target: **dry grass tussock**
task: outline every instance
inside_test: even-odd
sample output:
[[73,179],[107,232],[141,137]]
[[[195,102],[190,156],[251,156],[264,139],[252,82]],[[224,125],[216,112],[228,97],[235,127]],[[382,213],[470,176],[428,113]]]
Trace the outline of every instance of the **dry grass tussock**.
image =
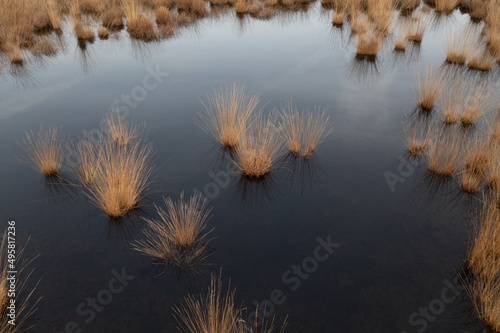
[[488,111],[493,101],[493,93],[486,81],[475,81],[473,82],[468,82],[466,94],[462,104],[457,105],[463,105],[461,114],[459,116],[461,124],[464,126],[469,126],[473,125],[476,121]]
[[308,110],[300,111],[289,102],[286,106],[281,108],[280,116],[281,120],[280,125],[281,134],[290,153],[295,156],[301,156],[305,158],[309,158],[313,156],[318,147],[332,130],[330,122],[325,110],[315,109],[314,111]]
[[380,49],[381,45],[382,38],[378,35],[372,32],[368,32],[358,37],[356,53],[360,56],[366,56],[375,57],[378,53]]
[[460,163],[460,153],[463,143],[463,136],[459,131],[452,129],[446,129],[442,130],[436,127],[430,135],[430,142],[428,152],[429,171],[434,174],[444,178],[451,177],[459,169]]
[[469,54],[473,51],[473,44],[469,40],[463,33],[459,33],[452,37],[448,37],[446,41],[446,62],[454,64],[465,64],[466,60],[469,58]]
[[457,7],[460,2],[460,0],[434,0],[435,6],[435,10],[440,13],[443,13],[448,14],[452,12]]
[[100,27],[98,30],[98,35],[100,39],[107,39],[109,36],[109,31],[108,29],[104,27]]
[[110,138],[104,138],[96,145],[87,144],[78,149],[78,164],[76,173],[88,196],[95,205],[100,208],[111,218],[117,218],[138,207],[140,200],[144,198],[150,179],[153,170],[149,163],[152,152],[151,146],[142,144],[139,139],[125,146],[118,145]]
[[480,48],[477,49],[471,52],[471,55],[469,60],[467,64],[470,69],[473,69],[481,71],[488,71],[492,69],[495,65],[496,61],[497,60],[486,51],[484,51]]
[[103,26],[109,29],[114,30],[118,30],[122,28],[123,26],[123,12],[121,8],[119,7],[112,7],[103,13],[101,17],[102,23]]
[[27,284],[34,270],[29,268],[35,258],[30,260],[24,260],[24,251],[27,243],[21,246],[17,246],[16,260],[17,272],[15,305],[16,321],[16,326],[9,323],[10,318],[7,316],[9,304],[11,300],[8,291],[9,287],[7,279],[9,270],[7,234],[7,229],[2,235],[2,240],[0,244],[0,311],[2,315],[0,319],[0,333],[9,333],[30,331],[32,326],[27,325],[27,321],[37,309],[36,309],[39,299],[33,301],[32,298],[38,284],[28,290]]
[[201,198],[201,195],[194,195],[188,200],[184,200],[184,195],[181,193],[179,200],[175,203],[169,198],[164,200],[166,209],[155,206],[160,219],[145,219],[149,228],[142,230],[147,239],[138,241],[133,246],[134,249],[153,258],[162,262],[173,263],[183,267],[202,264],[206,258],[206,248],[209,242],[208,236],[211,231],[205,232],[210,215],[211,209],[204,208],[205,200]]
[[481,189],[484,180],[488,173],[491,163],[490,154],[491,150],[486,143],[485,138],[479,134],[475,134],[469,138],[464,150],[464,158],[465,164],[462,171],[460,186],[463,191],[469,193],[476,193]]
[[25,162],[35,170],[47,176],[58,175],[61,169],[65,154],[64,150],[65,146],[58,134],[57,128],[51,126],[46,132],[41,127],[38,133],[26,132],[26,137],[20,144],[21,148],[27,153],[29,159],[23,160]]
[[234,162],[245,177],[252,179],[260,179],[265,177],[276,166],[282,150],[282,143],[279,129],[270,118],[264,119],[260,114],[246,129],[241,136],[238,144],[235,149],[236,155],[236,159]]
[[208,105],[205,105],[206,112],[200,115],[200,120],[197,124],[224,147],[231,148],[235,148],[238,144],[242,135],[246,128],[260,101],[259,95],[253,93],[247,95],[244,87],[238,87],[234,84],[231,88],[214,92],[208,99]]
[[426,110],[429,110],[433,108],[443,88],[444,82],[444,76],[442,73],[434,71],[432,67],[429,67],[426,72],[424,76],[418,75],[417,80],[417,102],[419,106]]
[[144,126],[140,126],[136,124],[131,124],[124,121],[120,115],[118,111],[111,111],[106,116],[106,123],[109,136],[116,145],[121,146],[125,146],[135,141],[138,141],[143,134]]
[[475,225],[474,232],[474,243],[468,254],[466,264],[472,274],[468,287],[468,291],[470,298],[479,318],[496,331],[500,330],[500,249],[499,245],[500,239],[500,213],[498,202],[487,200],[484,204],[484,210]]
[[443,122],[449,125],[457,123],[466,98],[466,84],[464,84],[464,76],[459,75],[457,80],[452,81],[447,79],[446,85],[440,98],[440,110],[442,117]]
[[426,152],[430,143],[430,138],[429,136],[431,132],[428,124],[417,120],[410,120],[408,116],[405,122],[407,124],[405,129],[406,145],[409,153],[413,156],[423,156]]
[[[191,295],[184,298],[183,303],[180,307],[174,307],[174,314],[180,326],[179,331],[185,333],[271,333],[275,332],[284,333],[286,326],[286,320],[279,329],[275,326],[274,319],[270,322],[266,322],[262,323],[261,327],[257,327],[258,320],[250,321],[244,320],[245,314],[245,310],[235,305],[235,290],[231,290],[230,283],[226,292],[223,290],[221,278],[217,278],[212,274],[211,283],[206,294],[201,294],[198,298]],[[255,322],[254,326],[249,322]],[[259,310],[265,312],[263,308]]]
[[172,15],[169,9],[165,7],[161,6],[155,10],[156,23],[159,25],[168,25],[172,24]]
[[423,39],[428,24],[428,20],[419,16],[411,18],[407,27],[407,39],[410,41],[414,43],[421,43]]

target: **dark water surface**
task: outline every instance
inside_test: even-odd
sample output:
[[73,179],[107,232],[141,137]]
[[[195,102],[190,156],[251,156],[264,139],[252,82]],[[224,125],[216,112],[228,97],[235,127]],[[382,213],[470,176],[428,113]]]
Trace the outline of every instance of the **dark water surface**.
[[[222,273],[224,283],[237,288],[236,301],[250,307],[269,298],[274,289],[283,290],[285,301],[273,309],[278,322],[288,316],[288,332],[440,332],[478,332],[463,290],[455,301],[447,304],[441,300],[448,281],[453,282],[466,254],[470,216],[476,200],[458,195],[453,189],[441,188],[425,177],[424,166],[408,171],[399,158],[405,153],[402,119],[415,103],[412,87],[417,73],[423,72],[432,61],[437,67],[443,63],[446,32],[467,24],[469,18],[457,12],[441,26],[427,31],[420,49],[410,49],[411,56],[397,58],[387,44],[374,64],[354,60],[355,49],[347,34],[331,28],[330,14],[317,5],[305,12],[282,14],[270,20],[238,19],[232,14],[202,20],[173,39],[149,45],[130,41],[124,31],[118,38],[93,43],[82,54],[69,30],[65,35],[66,50],[43,64],[29,64],[22,77],[5,76],[0,83],[0,209],[3,223],[15,218],[20,242],[31,235],[26,255],[39,255],[32,283],[41,278],[35,295],[43,297],[34,318],[36,332],[63,332],[67,322],[75,321],[83,332],[174,332],[177,325],[171,308],[188,294],[207,290],[211,272]],[[158,170],[143,213],[153,214],[152,203],[162,204],[162,196],[177,197],[182,191],[191,196],[193,189],[215,191],[210,203],[214,213],[209,225],[213,230],[211,265],[204,273],[193,276],[171,269],[159,276],[149,259],[129,249],[129,243],[141,237],[142,219],[127,218],[119,224],[110,221],[71,185],[49,186],[42,176],[17,161],[22,152],[15,142],[21,141],[25,131],[56,124],[66,136],[76,142],[86,133],[97,133],[106,110],[125,103],[112,104],[124,94],[140,94],[145,76],[156,68],[168,74],[130,110],[127,120],[145,123],[148,141],[153,143]],[[303,165],[286,164],[267,184],[244,184],[236,177],[220,179],[222,186],[216,186],[212,176],[224,168],[216,144],[193,122],[203,109],[202,102],[214,89],[237,83],[260,93],[266,114],[292,98],[299,108],[326,107],[335,127],[313,161]],[[113,270],[122,271],[135,277],[89,324],[77,312],[78,305],[108,286]],[[319,238],[341,244],[324,262],[310,264]],[[292,280],[293,273],[285,274],[304,261],[311,273]],[[385,178],[386,172],[403,175],[392,191]],[[434,306],[427,319],[412,313]],[[444,298],[455,296],[446,288]]]

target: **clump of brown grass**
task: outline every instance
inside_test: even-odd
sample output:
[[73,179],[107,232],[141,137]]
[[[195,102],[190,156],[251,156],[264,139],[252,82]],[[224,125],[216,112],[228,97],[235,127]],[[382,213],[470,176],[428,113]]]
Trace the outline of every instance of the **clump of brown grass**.
[[281,108],[281,122],[280,127],[282,135],[289,151],[295,156],[299,156],[301,151],[302,145],[302,140],[304,121],[303,117],[299,113],[298,109],[290,102],[286,104],[286,106]]
[[64,157],[64,145],[58,134],[56,127],[51,127],[46,131],[41,127],[38,133],[26,132],[26,137],[20,144],[21,148],[26,152],[29,158],[30,159],[24,161],[35,170],[47,176],[57,175],[61,169]]
[[459,166],[460,158],[460,151],[463,139],[457,131],[448,131],[450,130],[440,131],[438,128],[430,137],[430,142],[428,151],[429,169],[430,172],[444,178],[450,177],[455,173]]
[[141,40],[146,41],[151,41],[157,38],[157,36],[153,22],[149,19],[144,16],[140,15],[138,19],[131,24],[127,22],[128,30],[130,37]]
[[408,38],[404,36],[401,36],[396,40],[394,48],[397,51],[405,51],[407,47],[408,43]]
[[467,64],[470,69],[473,69],[481,71],[488,71],[492,69],[496,62],[496,59],[489,54],[488,52],[484,52],[484,51],[480,49],[476,49],[475,51],[472,51],[472,54]]
[[76,36],[78,40],[83,41],[93,41],[94,39],[94,33],[92,29],[79,19],[74,19],[74,31]]
[[11,63],[17,65],[22,65],[24,62],[24,58],[22,54],[21,50],[18,46],[12,45],[8,45],[6,49],[8,58]]
[[302,115],[303,119],[303,127],[301,146],[302,146],[301,155],[305,158],[311,158],[314,154],[319,146],[332,131],[330,122],[325,110],[316,108],[313,110],[305,110]]
[[463,108],[462,112],[460,116],[460,120],[463,126],[470,126],[474,124],[480,117],[486,113],[491,102],[491,95],[492,93],[487,84],[487,82],[482,81],[478,83],[473,81],[469,86],[468,93],[463,102]]
[[216,91],[208,98],[208,105],[205,105],[206,113],[200,115],[201,121],[197,124],[224,147],[233,148],[237,146],[250,118],[256,109],[260,100],[259,96],[255,94],[246,95],[244,87],[238,87],[234,84],[231,89]]
[[93,15],[94,14],[99,14],[103,12],[106,8],[106,4],[104,1],[100,0],[78,0],[80,4],[80,9],[82,13],[87,14]]
[[38,39],[36,43],[31,47],[31,52],[35,55],[45,55],[49,56],[51,55],[55,55],[57,52],[56,48],[49,38],[43,38],[39,39]]
[[359,34],[365,34],[370,27],[370,23],[368,17],[365,15],[360,13],[354,14],[356,15],[351,16],[351,30],[352,34],[356,35]]
[[429,144],[429,135],[431,132],[428,125],[423,123],[419,121],[411,121],[407,116],[406,122],[405,135],[407,143],[406,147],[407,147],[409,153],[413,156],[423,156],[426,152],[428,148]]
[[443,122],[449,125],[457,123],[459,121],[459,117],[460,111],[463,107],[466,96],[462,83],[462,76],[459,76],[459,78],[455,83],[448,82],[446,87],[440,99],[440,110],[443,118]]
[[109,136],[115,144],[121,146],[125,146],[135,141],[139,140],[142,130],[138,125],[132,125],[125,122],[120,115],[118,111],[113,111],[108,113],[106,117],[106,122]]
[[50,23],[53,29],[58,30],[61,28],[60,12],[57,4],[55,0],[49,0],[47,4],[48,5],[47,10],[48,15],[50,20]]
[[145,219],[148,225],[148,229],[143,230],[147,240],[137,241],[132,248],[162,262],[171,262],[181,266],[191,266],[197,264],[202,264],[206,258],[206,248],[209,242],[208,236],[211,231],[205,232],[206,226],[210,216],[211,209],[204,208],[206,201],[199,195],[195,194],[187,201],[184,200],[184,195],[182,192],[179,199],[175,204],[170,198],[164,199],[166,207],[166,212],[162,207],[155,206],[160,219]]
[[408,25],[407,32],[407,39],[412,42],[417,44],[422,42],[425,32],[427,27],[428,21],[419,17],[412,17]]
[[498,147],[493,146],[491,153],[491,161],[488,175],[486,181],[487,187],[494,193],[497,198],[500,198],[500,159],[498,149]]
[[332,23],[333,25],[338,27],[342,26],[345,20],[345,13],[342,11],[334,11],[332,17]]
[[268,175],[276,166],[282,147],[279,130],[275,125],[271,119],[264,119],[260,114],[246,129],[240,138],[235,150],[236,154],[236,160],[234,161],[244,177],[251,179],[261,179]]
[[236,13],[242,15],[240,14],[244,14],[248,13],[249,7],[246,1],[244,0],[237,0],[234,6]]
[[488,148],[482,136],[476,134],[470,138],[468,143],[465,147],[464,156],[465,154],[465,164],[461,176],[461,188],[464,192],[471,193],[475,193],[480,189],[487,174],[491,163],[490,160]]
[[465,64],[468,57],[468,55],[471,51],[471,44],[466,37],[462,34],[457,34],[452,38],[448,37],[446,43],[446,62],[454,64]]
[[381,38],[373,33],[366,33],[358,37],[356,53],[360,56],[366,56],[375,57],[378,53],[380,49]]
[[159,25],[167,25],[171,24],[172,20],[171,14],[169,9],[165,7],[161,6],[155,10],[156,23]]
[[[121,0],[121,7],[126,18],[128,28],[135,27],[139,24],[139,20],[142,16],[141,15],[141,7],[138,1],[136,0]],[[116,15],[118,14],[113,14]]]
[[441,73],[434,72],[433,68],[429,67],[423,77],[418,74],[417,81],[417,102],[419,106],[425,110],[429,110],[433,108],[439,95],[443,89],[444,77]]
[[458,5],[460,1],[461,0],[434,0],[435,6],[435,10],[439,13],[443,13],[448,14],[452,12]]
[[152,171],[149,162],[152,153],[150,145],[142,145],[140,141],[134,142],[126,146],[118,146],[111,140],[103,139],[97,147],[90,148],[86,157],[92,163],[80,165],[83,167],[92,167],[92,171],[83,170],[77,174],[89,197],[96,206],[100,208],[111,218],[118,218],[130,211],[138,207],[140,200],[144,197]]
[[[258,327],[259,321],[254,319],[254,324],[252,325],[243,319],[245,311],[234,304],[235,290],[231,290],[230,283],[226,292],[223,291],[222,282],[221,278],[212,274],[210,286],[206,294],[202,294],[197,298],[191,295],[185,297],[182,306],[173,308],[175,317],[181,326],[179,330],[185,333],[240,333],[244,332],[251,333],[271,333],[275,332],[274,318],[271,323],[265,322],[261,323],[261,327]],[[278,332],[284,333],[286,326],[286,320]],[[264,312],[266,309],[259,309]],[[260,311],[257,309],[256,314]]]
[[98,32],[98,35],[100,39],[107,39],[109,36],[109,30],[105,27],[100,27],[97,32]]
[[204,0],[177,0],[176,3],[179,11],[183,11],[192,14],[196,16],[203,16],[207,13],[206,4]]
[[472,21],[479,21],[485,18],[487,13],[487,9],[488,1],[482,0],[471,0],[470,2],[469,15]]
[[104,12],[101,18],[103,26],[109,29],[116,30],[123,28],[123,11],[118,7],[113,7]]
[[[467,290],[470,298],[478,316],[478,318],[484,322],[496,332],[500,331],[500,283],[498,283],[498,272],[496,279],[484,276],[480,276],[473,279]],[[500,270],[498,267],[498,263],[490,263],[496,266],[495,270]]]

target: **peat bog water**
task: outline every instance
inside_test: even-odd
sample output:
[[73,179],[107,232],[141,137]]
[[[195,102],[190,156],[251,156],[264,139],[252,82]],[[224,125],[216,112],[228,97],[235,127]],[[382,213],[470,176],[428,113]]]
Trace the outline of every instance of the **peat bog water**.
[[[250,309],[271,298],[275,288],[283,291],[279,303],[269,307],[278,322],[288,316],[288,332],[479,332],[484,330],[476,320],[464,289],[450,287],[462,267],[469,242],[471,214],[478,200],[435,185],[425,176],[425,166],[410,166],[405,157],[404,115],[415,108],[414,84],[418,75],[432,63],[438,68],[445,60],[444,40],[449,33],[470,25],[468,16],[458,10],[427,29],[422,45],[409,47],[405,56],[395,55],[390,44],[378,54],[376,62],[358,61],[348,33],[331,26],[331,14],[316,3],[307,10],[278,14],[269,20],[239,19],[232,11],[203,19],[182,30],[178,36],[160,42],[146,43],[130,40],[125,31],[80,49],[70,31],[62,35],[64,47],[56,56],[28,64],[14,75],[6,71],[0,80],[0,212],[6,228],[8,219],[16,220],[19,243],[31,236],[25,256],[37,256],[31,286],[41,279],[34,295],[42,298],[32,319],[34,332],[64,332],[66,323],[74,321],[83,332],[174,332],[177,325],[172,309],[183,297],[207,290],[211,272],[222,275],[224,283],[236,288],[236,301]],[[153,144],[157,169],[142,211],[115,224],[70,184],[50,182],[17,160],[23,153],[18,144],[28,131],[55,125],[73,143],[87,135],[97,135],[106,112],[118,106],[131,122],[145,123],[147,141]],[[228,170],[217,145],[195,122],[209,93],[234,83],[260,93],[264,113],[271,113],[291,99],[299,109],[325,107],[335,130],[321,146],[314,159],[307,162],[286,161],[268,182],[245,182]],[[210,265],[196,275],[170,267],[164,271],[153,265],[150,259],[130,249],[130,243],[142,237],[143,215],[155,216],[153,203],[163,205],[162,196],[177,198],[183,190],[187,196],[198,190],[208,196],[213,215],[207,224],[212,233]],[[111,279],[125,272],[129,277],[107,306],[79,306],[108,287]],[[489,75],[494,88],[499,74],[497,65]]]

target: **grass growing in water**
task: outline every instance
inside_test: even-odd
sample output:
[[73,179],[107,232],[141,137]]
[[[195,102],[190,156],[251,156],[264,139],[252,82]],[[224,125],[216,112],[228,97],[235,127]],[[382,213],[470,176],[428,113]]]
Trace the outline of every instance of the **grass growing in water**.
[[426,110],[429,110],[433,108],[439,95],[442,90],[443,86],[443,75],[435,73],[431,67],[429,67],[425,74],[423,78],[419,75],[417,78],[417,102],[419,106]]
[[176,203],[169,198],[165,200],[166,212],[163,208],[156,206],[156,211],[161,219],[145,219],[148,225],[148,229],[142,230],[147,239],[139,241],[132,247],[136,250],[163,262],[172,262],[180,266],[190,266],[203,263],[206,256],[206,250],[209,240],[207,238],[210,232],[205,232],[211,209],[204,208],[205,202],[200,195],[194,195],[187,201],[184,200],[184,194],[182,192],[179,199]]
[[235,148],[238,144],[245,129],[260,100],[259,96],[255,94],[246,95],[244,87],[238,87],[233,84],[233,88],[214,92],[208,99],[208,105],[205,105],[206,113],[200,115],[201,121],[197,124],[224,147],[231,148]]
[[243,176],[252,179],[263,179],[276,165],[282,148],[280,132],[274,123],[270,118],[264,119],[260,114],[248,127],[240,138],[238,145],[235,150],[236,154],[236,159],[235,163],[240,170]]
[[26,162],[30,167],[46,176],[53,176],[59,174],[64,158],[64,145],[57,132],[57,128],[51,126],[46,132],[41,127],[39,132],[35,134],[31,131],[26,133],[26,137],[20,144],[21,148],[26,152],[29,158]]

